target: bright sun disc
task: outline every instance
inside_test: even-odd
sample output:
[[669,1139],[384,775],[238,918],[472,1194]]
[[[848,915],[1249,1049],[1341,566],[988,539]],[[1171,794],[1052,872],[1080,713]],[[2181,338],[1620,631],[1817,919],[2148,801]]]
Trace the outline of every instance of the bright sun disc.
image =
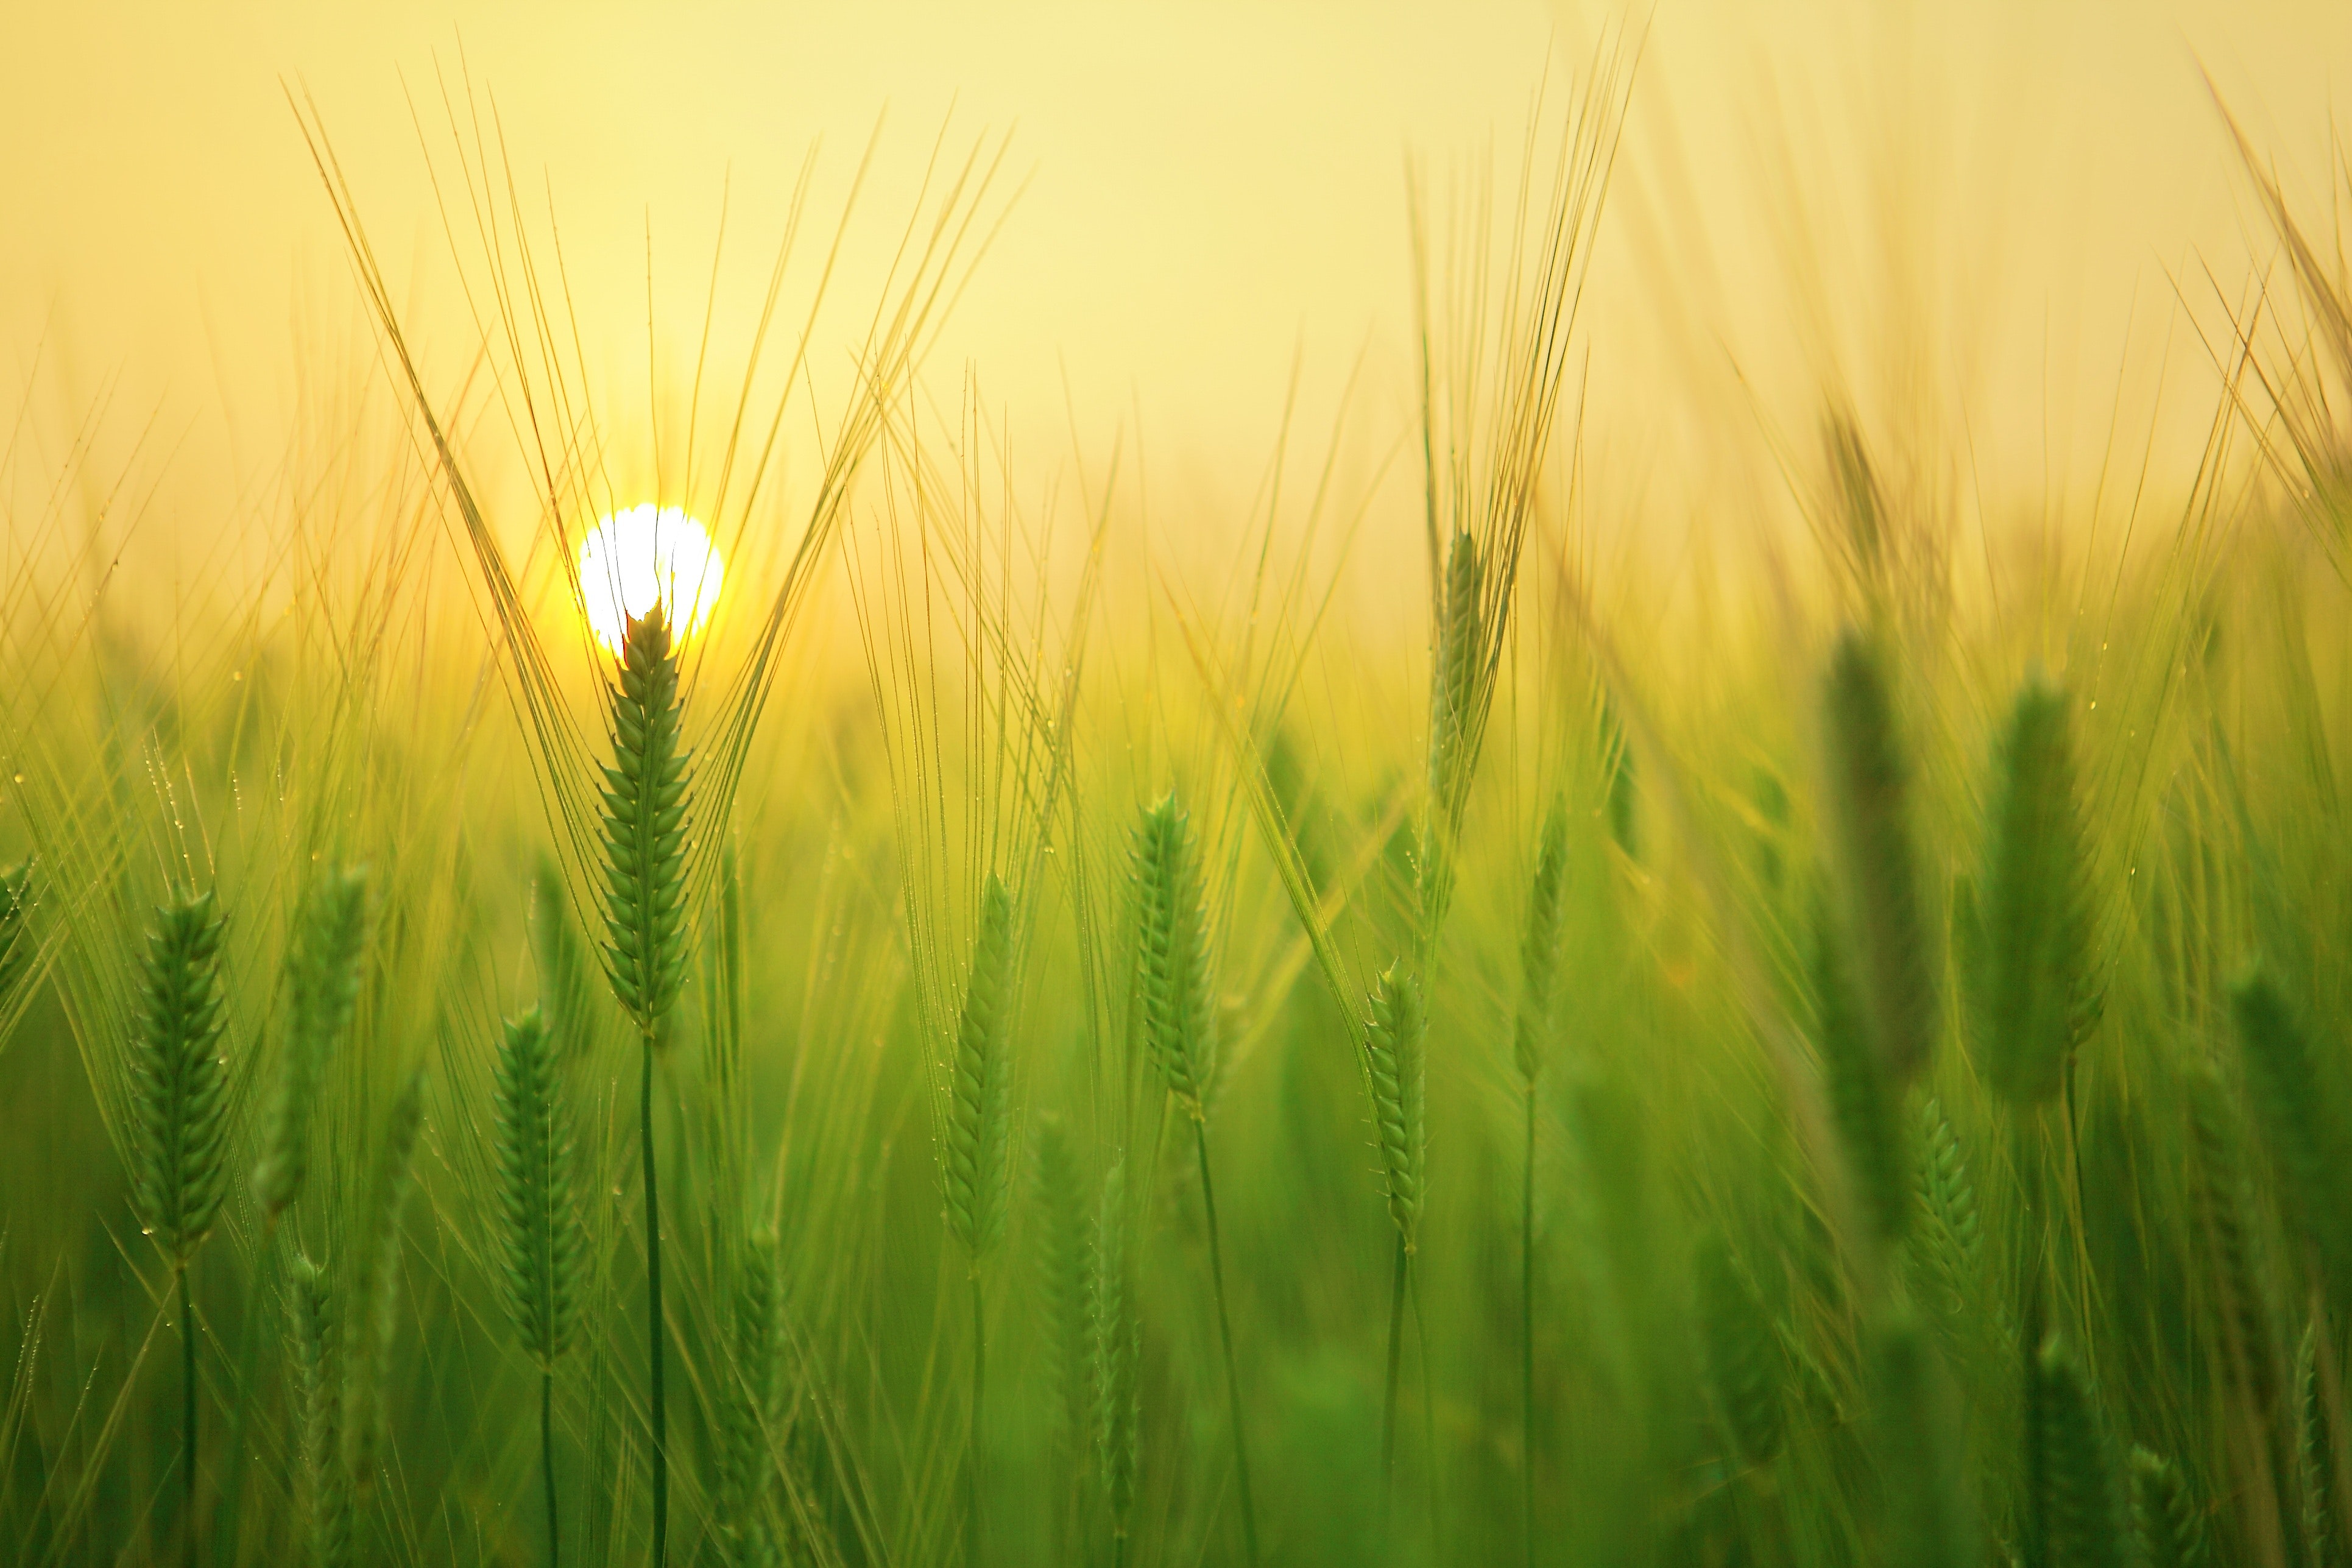
[[681,509],[643,504],[612,514],[588,533],[581,550],[579,583],[594,637],[610,652],[620,653],[626,618],[645,615],[657,601],[663,605],[676,637],[682,640],[700,630],[714,606],[723,580],[723,565],[706,529]]

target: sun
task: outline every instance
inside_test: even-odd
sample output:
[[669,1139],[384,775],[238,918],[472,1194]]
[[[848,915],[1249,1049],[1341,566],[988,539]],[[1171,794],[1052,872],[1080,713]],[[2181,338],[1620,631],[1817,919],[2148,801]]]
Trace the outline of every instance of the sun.
[[582,595],[593,636],[604,647],[616,655],[621,651],[626,618],[645,614],[657,600],[664,606],[675,635],[680,641],[696,634],[708,620],[723,584],[723,564],[706,528],[680,508],[643,504],[611,514],[588,532],[581,549],[579,570]]

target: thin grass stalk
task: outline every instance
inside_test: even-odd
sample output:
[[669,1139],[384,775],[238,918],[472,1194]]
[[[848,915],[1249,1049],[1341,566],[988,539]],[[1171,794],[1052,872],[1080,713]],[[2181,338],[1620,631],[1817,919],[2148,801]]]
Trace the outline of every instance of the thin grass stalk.
[[1196,1118],[1193,1124],[1207,1226],[1213,1279],[1229,1398],[1244,1531],[1248,1562],[1254,1565],[1261,1560],[1244,1423],[1244,1413],[1225,1286],[1221,1243],[1203,1121]]
[[1537,1083],[1544,1060],[1544,1039],[1558,963],[1560,916],[1566,879],[1567,817],[1564,799],[1555,795],[1547,812],[1530,889],[1521,950],[1522,992],[1514,1028],[1514,1058],[1521,1080],[1524,1122],[1520,1230],[1520,1352],[1523,1538],[1528,1568],[1533,1568],[1536,1548],[1534,1392],[1534,1205],[1536,1169]]

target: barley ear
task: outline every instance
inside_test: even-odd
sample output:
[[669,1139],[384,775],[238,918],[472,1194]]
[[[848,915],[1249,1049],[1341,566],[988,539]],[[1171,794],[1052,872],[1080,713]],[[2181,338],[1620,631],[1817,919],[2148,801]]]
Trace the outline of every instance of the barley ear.
[[1695,1260],[1703,1354],[1710,1390],[1739,1458],[1752,1468],[1769,1464],[1780,1447],[1784,1432],[1784,1369],[1775,1326],[1755,1284],[1718,1234],[1703,1237]]
[[413,1181],[412,1164],[423,1121],[423,1073],[421,1068],[411,1071],[385,1121],[371,1185],[367,1225],[362,1236],[362,1271],[359,1279],[351,1331],[342,1342],[343,1384],[340,1417],[343,1468],[352,1485],[362,1494],[373,1487],[376,1455],[385,1424],[382,1382],[398,1331],[404,1213]]
[[1912,1183],[1902,1143],[1902,1128],[1883,1057],[1871,1047],[1856,1002],[1839,931],[1824,908],[1817,907],[1813,932],[1813,994],[1816,1037],[1830,1111],[1856,1202],[1877,1240],[1890,1245],[1902,1239],[1911,1217]]
[[721,1413],[720,1533],[729,1568],[762,1568],[773,1559],[773,1542],[765,1510],[767,1482],[772,1468],[769,1435],[774,1424],[780,1380],[782,1331],[778,1245],[774,1232],[762,1229],[746,1239],[738,1267],[730,1328],[730,1383]]
[[542,1371],[549,1371],[571,1342],[577,1317],[577,1282],[586,1243],[572,1180],[572,1139],[562,1095],[562,1074],[555,1046],[538,1007],[506,1022],[494,1068],[494,1112],[500,1229],[499,1281],[508,1309],[527,1353]]
[[2194,1198],[2222,1310],[2227,1368],[2266,1419],[2278,1398],[2278,1373],[2271,1310],[2257,1254],[2241,1131],[2221,1074],[2202,1057],[2192,1057],[2184,1069],[2184,1097],[2188,1103]]
[[339,1386],[335,1373],[335,1324],[325,1271],[298,1251],[289,1265],[296,1399],[299,1424],[298,1440],[301,1502],[310,1525],[310,1559],[314,1568],[341,1568],[351,1556],[352,1499],[341,1466],[338,1432]]
[[991,871],[984,885],[971,960],[955,1042],[942,1176],[950,1229],[975,1270],[999,1240],[1005,1218],[1010,1136],[1010,1079],[1009,1039],[1012,1012],[1013,914],[1011,896],[1002,879]]
[[2303,1505],[2301,1524],[2307,1563],[2313,1568],[2338,1568],[2341,1563],[2333,1497],[2336,1447],[2317,1351],[2320,1320],[2315,1316],[2306,1326],[2299,1345],[2294,1378],[2297,1426],[2297,1455]]
[[290,942],[287,964],[288,1018],[276,1079],[261,1121],[261,1151],[254,1173],[255,1199],[272,1220],[299,1196],[307,1173],[310,1120],[330,1061],[349,1027],[357,1005],[366,934],[366,872],[359,868],[336,868],[322,874],[309,889]]
[[1416,1249],[1418,1223],[1424,1205],[1426,1160],[1425,1058],[1426,1014],[1420,984],[1400,960],[1381,973],[1373,992],[1365,1047],[1373,1111],[1379,1136],[1390,1211],[1408,1255]]
[[2128,1568],[2127,1517],[2114,1458],[2097,1404],[2071,1350],[2063,1338],[2053,1335],[2044,1343],[2036,1361],[2032,1417],[2041,1424],[2041,1474],[2029,1479],[2040,1495],[2048,1560],[2056,1568]]
[[226,1189],[225,1140],[227,1075],[217,1048],[226,1022],[219,961],[223,921],[210,891],[160,907],[141,965],[131,1068],[135,1129],[132,1193],[142,1226],[177,1267],[185,1267],[215,1223]]
[[2331,1276],[2336,1275],[2343,1217],[2339,1175],[2345,1145],[2305,1032],[2277,984],[2257,969],[2237,981],[2230,989],[2230,1004],[2243,1049],[2247,1098],[2276,1165],[2288,1232],[2299,1249]]
[[2101,1001],[2093,971],[2087,884],[2087,852],[2076,798],[2068,703],[2065,695],[2035,678],[2019,691],[2000,751],[1979,918],[1985,974],[1981,1046],[1985,1076],[1997,1093],[2018,1106],[2041,1103],[2058,1094],[2074,1050],[2096,1020]]
[[1476,539],[1467,531],[1456,531],[1450,543],[1439,602],[1431,679],[1427,785],[1432,802],[1422,829],[1416,889],[1424,945],[1433,942],[1450,902],[1453,887],[1453,836],[1458,829],[1475,761],[1479,719],[1479,685],[1487,641],[1481,616],[1486,574]]
[[1521,946],[1521,996],[1514,1030],[1515,1064],[1524,1083],[1531,1087],[1542,1068],[1544,1042],[1558,969],[1561,918],[1567,878],[1567,817],[1564,800],[1555,795],[1546,813],[1528,900]]
[[1105,1179],[1097,1210],[1089,1262],[1095,1443],[1103,1489],[1115,1537],[1125,1539],[1135,1494],[1139,1420],[1139,1330],[1127,1251],[1127,1192],[1124,1159],[1114,1163]]
[[666,1025],[683,984],[686,968],[686,851],[689,823],[690,755],[679,745],[682,708],[677,664],[663,607],[658,602],[643,616],[627,621],[616,684],[609,690],[614,762],[604,768],[604,818],[606,942],[603,957],[614,994],[648,1045],[666,1044]]
[[2209,1568],[2210,1561],[2202,1525],[2185,1479],[2175,1466],[2145,1447],[2135,1447],[2129,1458],[2135,1521],[2147,1568]]
[[1072,1437],[1085,1429],[1086,1389],[1091,1335],[1088,1302],[1088,1219],[1084,1207],[1078,1162],[1061,1118],[1048,1114],[1039,1120],[1034,1159],[1034,1237],[1037,1290],[1043,1308],[1043,1345],[1052,1395],[1049,1405],[1057,1437]]
[[1825,702],[1831,807],[1830,825],[1847,892],[1846,924],[1857,958],[1855,977],[1864,1019],[1890,1088],[1898,1091],[1927,1066],[1937,1024],[1936,948],[1930,940],[1911,821],[1911,769],[1899,733],[1893,695],[1882,655],[1861,633],[1848,631],[1832,656]]
[[1212,997],[1205,908],[1196,847],[1188,819],[1171,792],[1145,812],[1133,833],[1130,860],[1139,921],[1138,982],[1141,994],[1144,1030],[1151,1058],[1174,1098],[1193,1119],[1202,1120],[1217,1017]]

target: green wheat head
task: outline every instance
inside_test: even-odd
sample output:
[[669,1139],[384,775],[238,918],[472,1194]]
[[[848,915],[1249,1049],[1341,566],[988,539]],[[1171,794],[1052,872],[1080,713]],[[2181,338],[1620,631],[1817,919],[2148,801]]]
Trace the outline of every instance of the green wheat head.
[[1431,682],[1427,783],[1431,804],[1422,826],[1415,889],[1424,944],[1433,942],[1450,903],[1454,881],[1452,837],[1458,832],[1475,764],[1479,722],[1479,688],[1487,641],[1481,611],[1486,573],[1476,540],[1469,531],[1457,531],[1449,545],[1438,609]]
[[2203,1057],[2191,1057],[2184,1070],[2184,1096],[2188,1106],[2194,1199],[2221,1300],[2224,1328],[2232,1344],[2229,1363],[2257,1410],[2267,1413],[2275,1406],[2279,1390],[2270,1307],[2258,1260],[2242,1135],[2231,1098],[2218,1070]]
[[1046,1363],[1052,1417],[1065,1436],[1074,1436],[1085,1426],[1086,1389],[1092,1331],[1089,1311],[1088,1258],[1092,1240],[1083,1202],[1079,1163],[1067,1129],[1059,1116],[1048,1114],[1039,1121],[1034,1155],[1035,1279],[1044,1318],[1041,1343]]
[[1012,898],[1003,879],[992,871],[984,883],[971,962],[956,1035],[941,1175],[950,1230],[975,1268],[994,1247],[1004,1226],[1011,1134],[1010,1036],[1013,975],[1013,912]]
[[1825,696],[1832,833],[1838,847],[1848,893],[1847,925],[1857,960],[1855,978],[1867,1027],[1891,1088],[1898,1091],[1927,1066],[1937,1025],[1936,944],[1931,942],[1911,821],[1911,767],[1900,736],[1889,677],[1877,647],[1860,633],[1849,630],[1833,653]]
[[2134,1447],[2129,1461],[2135,1523],[2148,1568],[2210,1568],[2210,1558],[2196,1501],[2178,1468],[2145,1447]]
[[562,1074],[555,1043],[536,1006],[505,1024],[494,1070],[494,1105],[501,1249],[499,1279],[509,1311],[527,1352],[544,1372],[564,1352],[577,1320],[577,1285],[586,1242],[572,1180],[572,1135],[562,1095]]
[[1134,1500],[1139,1444],[1140,1331],[1127,1247],[1128,1213],[1125,1162],[1115,1162],[1105,1177],[1093,1231],[1088,1267],[1094,1436],[1102,1488],[1115,1534],[1124,1537]]
[[1420,984],[1400,959],[1384,971],[1374,987],[1365,1044],[1366,1059],[1390,1211],[1408,1253],[1414,1251],[1425,1193],[1426,1139],[1426,1012]]
[[350,1559],[352,1502],[341,1466],[338,1434],[339,1386],[335,1373],[335,1321],[327,1276],[309,1257],[296,1252],[289,1266],[289,1304],[293,1331],[294,1378],[299,1423],[298,1453],[301,1502],[310,1525],[310,1557],[314,1568],[339,1568]]
[[352,1331],[341,1342],[343,1379],[339,1412],[342,1468],[351,1484],[362,1493],[373,1486],[376,1456],[385,1423],[383,1385],[399,1323],[400,1272],[405,1208],[413,1183],[412,1163],[423,1123],[423,1072],[413,1069],[386,1120],[372,1180]]
[[1895,1093],[1890,1087],[1884,1058],[1871,1047],[1846,963],[1840,931],[1824,906],[1816,906],[1812,953],[1815,1029],[1831,1118],[1854,1190],[1853,1198],[1879,1240],[1890,1244],[1901,1240],[1910,1222],[1913,1184],[1905,1152]]
[[2303,1504],[2301,1521],[2307,1568],[2338,1568],[2337,1531],[2333,1500],[2336,1446],[2318,1354],[2319,1321],[2315,1317],[2305,1328],[2299,1346],[2295,1372],[2297,1458]]
[[1568,823],[1564,801],[1556,795],[1547,811],[1528,895],[1521,947],[1521,997],[1514,1031],[1515,1065],[1524,1083],[1532,1086],[1543,1064],[1543,1042],[1558,970],[1561,918],[1567,880]]
[[1950,1319],[1962,1318],[1976,1300],[1983,1227],[1976,1194],[1958,1141],[1937,1100],[1931,1096],[1921,1099],[1916,1118],[1916,1193],[1922,1223],[1914,1237],[1914,1252],[1926,1274],[1937,1306]]
[[2050,1568],[2127,1568],[2131,1559],[2126,1507],[2116,1467],[2096,1401],[2069,1345],[2054,1335],[2042,1347],[2036,1360],[2032,1416],[2041,1426],[2042,1474],[2030,1479],[2039,1491]]
[[2057,1095],[2075,1048],[2096,1021],[2101,999],[2093,969],[2086,845],[2076,798],[2068,703],[2064,694],[2035,678],[2019,691],[2000,749],[1979,921],[1983,969],[1980,1042],[1985,1077],[1998,1094],[2021,1106],[2044,1101]]
[[647,1043],[663,1044],[664,1026],[682,987],[686,972],[686,856],[689,820],[690,755],[680,745],[679,672],[664,610],[659,603],[626,623],[617,683],[611,691],[613,763],[604,768],[604,814],[606,972],[616,997]]
[[1785,1370],[1774,1323],[1754,1283],[1720,1235],[1711,1233],[1703,1239],[1695,1260],[1702,1344],[1708,1384],[1739,1458],[1753,1468],[1767,1465],[1780,1449],[1785,1431]]
[[159,907],[141,965],[131,1070],[135,1126],[132,1196],[143,1227],[178,1267],[184,1268],[215,1223],[227,1184],[225,1142],[227,1072],[217,1048],[226,1023],[219,958],[224,923],[210,891]]
[[1152,1060],[1178,1103],[1197,1120],[1205,1116],[1204,1096],[1214,1045],[1216,1016],[1212,993],[1206,913],[1196,846],[1187,817],[1171,793],[1143,813],[1131,838],[1130,870],[1139,918],[1138,981],[1141,993],[1144,1030]]
[[367,919],[367,879],[364,868],[340,867],[326,871],[310,887],[290,943],[287,965],[288,1020],[277,1078],[261,1120],[260,1152],[253,1177],[256,1201],[272,1219],[298,1198],[307,1174],[310,1121],[330,1061],[351,1025],[359,996]]
[[2258,968],[2231,986],[2229,1001],[2243,1051],[2247,1098],[2279,1175],[2279,1188],[2290,1234],[2331,1272],[2345,1246],[2340,1237],[2344,1214],[2339,1199],[2344,1145],[2305,1032],[2277,984]]
[[774,1424],[781,1384],[782,1338],[780,1258],[775,1233],[763,1229],[746,1239],[738,1269],[731,1315],[730,1379],[721,1412],[719,1497],[721,1543],[729,1568],[761,1568],[774,1560],[773,1541],[765,1512],[766,1482],[772,1470],[769,1434]]

